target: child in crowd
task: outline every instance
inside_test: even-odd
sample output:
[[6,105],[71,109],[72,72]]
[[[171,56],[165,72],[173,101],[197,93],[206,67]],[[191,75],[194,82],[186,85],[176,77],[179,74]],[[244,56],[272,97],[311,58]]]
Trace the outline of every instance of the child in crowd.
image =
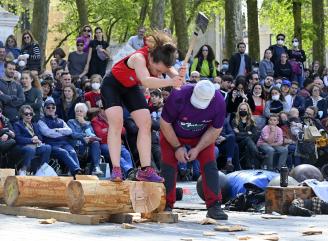
[[277,126],[279,122],[279,118],[277,114],[271,114],[268,121],[269,124],[264,127],[261,133],[261,135],[257,143],[257,145],[261,151],[267,155],[265,162],[263,164],[263,169],[274,170],[274,154],[278,154],[279,156],[277,168],[279,171],[281,167],[286,164],[287,154],[288,156],[288,150],[286,146],[283,146],[283,133],[282,129]]

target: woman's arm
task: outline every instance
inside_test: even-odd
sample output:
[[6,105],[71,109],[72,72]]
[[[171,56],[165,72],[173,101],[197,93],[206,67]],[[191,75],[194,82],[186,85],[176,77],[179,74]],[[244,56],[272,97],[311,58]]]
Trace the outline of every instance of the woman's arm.
[[87,61],[84,69],[82,73],[80,74],[80,78],[84,76],[88,73],[89,69],[89,66],[91,58],[92,53],[92,49],[89,45],[89,49]]

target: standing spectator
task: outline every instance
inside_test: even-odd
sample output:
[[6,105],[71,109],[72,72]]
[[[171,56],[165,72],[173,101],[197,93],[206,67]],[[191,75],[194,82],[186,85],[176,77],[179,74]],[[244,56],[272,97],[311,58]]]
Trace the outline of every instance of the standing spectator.
[[0,78],[2,78],[5,74],[5,68],[4,66],[5,64],[6,50],[2,42],[0,40]]
[[54,57],[58,64],[58,66],[62,67],[65,71],[67,63],[68,62],[64,59],[66,56],[66,55],[63,49],[61,48],[56,48],[53,53]]
[[88,159],[91,163],[92,175],[103,175],[99,165],[101,152],[99,140],[100,138],[96,137],[96,136],[90,122],[85,120],[88,108],[84,103],[77,103],[75,107],[75,118],[71,119],[67,122],[68,126],[72,129],[72,137],[74,141],[74,146],[77,150],[81,157],[86,153],[88,153]]
[[138,50],[143,47],[144,47],[144,38],[146,30],[144,27],[140,27],[138,30],[138,34],[134,36],[131,36],[128,41],[128,44],[133,48],[136,50]]
[[272,61],[275,66],[276,64],[276,63],[280,62],[282,52],[287,54],[287,52],[288,50],[286,46],[284,46],[285,39],[285,35],[280,33],[276,37],[277,43],[275,45],[271,45],[269,48],[272,52],[272,56],[271,61]]
[[12,123],[18,120],[19,119],[19,115],[18,111],[21,105],[23,105],[25,101],[25,98],[22,86],[19,84],[14,80],[15,68],[15,63],[11,62],[6,62],[5,65],[5,75],[4,77],[0,79],[0,103],[3,107],[3,113]]
[[88,54],[84,52],[83,51],[84,43],[82,39],[77,39],[76,44],[77,50],[73,52],[70,53],[68,57],[68,64],[67,62],[69,73],[73,76],[79,76],[80,78],[83,77],[82,74],[87,62]]
[[274,165],[274,154],[277,153],[279,157],[278,165],[276,169],[280,170],[281,167],[286,164],[288,152],[287,146],[283,146],[283,134],[282,129],[277,126],[279,122],[279,118],[277,114],[271,114],[268,121],[269,124],[264,127],[261,133],[261,135],[257,143],[258,148],[266,154],[265,162],[263,164],[263,169],[275,170]]
[[64,87],[63,90],[62,96],[58,99],[56,105],[57,105],[57,109],[56,113],[58,116],[60,118],[67,122],[70,119],[74,119],[75,117],[75,112],[74,110],[77,103],[81,101],[81,98],[77,96],[77,94],[76,87],[72,84],[71,84]]
[[254,85],[252,90],[251,91],[247,96],[248,97],[248,101],[247,101],[252,111],[252,115],[254,119],[257,129],[261,130],[265,125],[266,123],[266,119],[263,114],[264,114],[265,105],[264,90],[262,86],[259,83]]
[[254,85],[258,83],[259,83],[259,78],[258,73],[254,72],[252,72],[249,77],[248,79],[248,83],[247,83],[248,85],[247,92],[250,92],[253,88]]
[[45,102],[44,106],[44,110],[45,116],[38,122],[43,138],[44,142],[52,146],[52,156],[64,162],[69,169],[70,173],[74,176],[77,174],[82,174],[82,171],[80,167],[78,158],[76,153],[74,149],[70,143],[70,138],[72,131],[64,121],[55,115],[56,110],[56,106],[53,100],[50,99]]
[[0,154],[4,155],[5,154],[9,152],[15,145],[15,139],[14,141],[15,134],[13,130],[12,126],[8,118],[6,118],[3,114],[1,107],[0,108]]
[[252,69],[252,65],[251,58],[246,54],[245,53],[246,49],[246,45],[244,42],[240,42],[237,44],[238,52],[231,56],[231,57],[229,61],[229,73],[235,78],[238,76],[245,76],[249,73],[250,73]]
[[29,70],[25,70],[22,74],[21,82],[23,87],[25,98],[25,105],[29,105],[33,110],[33,121],[38,121],[40,117],[40,113],[42,105],[42,95],[40,83],[36,76],[33,76]]
[[197,70],[200,74],[201,78],[209,78],[211,79],[217,76],[217,74],[215,66],[215,57],[213,49],[208,45],[204,44],[199,50],[197,54],[196,54],[191,67],[191,72]]
[[102,103],[100,91],[100,87],[102,82],[102,78],[100,75],[96,74],[95,74],[90,77],[92,91],[90,91],[84,94],[85,101],[88,108],[88,113],[92,116],[96,116],[102,107]]
[[265,105],[265,107],[264,116],[268,118],[270,117],[270,115],[274,113],[277,114],[282,111],[283,111],[287,112],[288,108],[288,105],[284,97],[281,93],[280,89],[277,87],[272,87],[269,95],[268,100]]
[[100,27],[96,27],[95,30],[95,35],[94,40],[90,41],[89,48],[87,63],[85,67],[84,71],[82,74],[82,76],[86,74],[87,72],[89,77],[94,74],[98,74],[102,76],[104,76],[106,71],[107,63],[109,56],[110,55],[108,50],[107,49],[109,45],[106,41],[104,41],[102,29]]
[[293,78],[293,74],[292,67],[289,62],[287,62],[288,57],[287,53],[283,53],[282,52],[280,61],[276,62],[274,66],[274,76],[277,77],[281,78],[284,77],[288,79],[288,80],[292,80]]
[[300,88],[303,88],[303,81],[304,83],[303,74],[304,65],[303,64],[306,60],[306,56],[304,51],[300,49],[299,48],[299,42],[297,38],[293,38],[292,42],[293,46],[293,48],[289,50],[288,51],[289,62],[291,65],[294,77],[293,81],[298,81]]
[[92,39],[92,29],[90,25],[84,25],[82,29],[82,32],[80,36],[77,40],[82,40],[84,44],[83,51],[83,52],[88,53],[89,53],[89,44]]
[[23,165],[20,169],[18,173],[21,176],[26,176],[26,172],[31,169],[31,165],[33,167],[32,161],[38,156],[40,160],[38,166],[42,166],[44,163],[48,163],[50,158],[51,152],[51,146],[43,143],[42,140],[42,136],[37,123],[32,123],[32,119],[34,114],[32,107],[28,105],[24,105],[19,109],[21,120],[15,123],[14,126],[16,143],[19,145],[23,161]]
[[5,44],[6,52],[7,54],[11,53],[14,57],[14,59],[17,59],[21,52],[22,51],[18,48],[17,44],[17,41],[14,35],[9,35],[6,40]]
[[259,70],[260,80],[263,81],[265,79],[268,74],[269,73],[273,75],[274,75],[274,65],[272,61],[271,63],[272,54],[272,50],[270,49],[266,49],[264,53],[264,56],[262,62],[261,60],[259,66]]
[[310,106],[313,106],[317,108],[317,113],[319,115],[314,117],[317,118],[321,120],[327,117],[327,109],[328,107],[326,99],[325,99],[320,96],[321,92],[321,90],[319,86],[314,84],[311,90],[311,96],[306,98],[305,101],[305,109]]
[[35,41],[35,39],[30,31],[26,30],[22,35],[22,42],[21,53],[24,54],[28,54],[26,68],[33,72],[37,72],[34,74],[38,75],[38,74],[41,70],[41,52],[39,44]]

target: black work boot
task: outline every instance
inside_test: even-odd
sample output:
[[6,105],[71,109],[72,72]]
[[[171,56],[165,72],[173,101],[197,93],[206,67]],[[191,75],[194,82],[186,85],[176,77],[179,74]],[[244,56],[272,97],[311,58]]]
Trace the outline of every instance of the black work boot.
[[208,211],[206,216],[213,219],[220,220],[226,220],[228,219],[228,215],[221,209],[221,204],[219,202],[215,202],[212,206],[208,208]]

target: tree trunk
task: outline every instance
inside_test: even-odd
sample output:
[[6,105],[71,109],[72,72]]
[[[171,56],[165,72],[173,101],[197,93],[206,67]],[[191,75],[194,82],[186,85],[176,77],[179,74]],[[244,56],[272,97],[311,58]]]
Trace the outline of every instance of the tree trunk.
[[294,37],[296,37],[299,41],[299,47],[301,50],[302,46],[302,24],[301,7],[302,5],[301,0],[293,0],[293,9],[294,27]]
[[317,61],[316,60],[320,61],[320,66],[325,66],[325,44],[324,17],[324,9],[323,0],[312,0],[312,16],[314,28],[314,33],[315,31],[313,42],[313,61]]
[[76,0],[76,5],[79,17],[80,26],[82,27],[83,26],[89,24],[88,17],[88,9],[86,0]]
[[[11,176],[6,179],[4,186],[4,199],[7,205],[12,206],[25,206],[48,207],[63,207],[67,206],[66,188],[69,182],[73,180],[73,177],[48,177],[26,176]],[[84,180],[98,180],[97,176],[76,176],[77,179]]]
[[46,52],[46,45],[48,30],[48,24],[49,4],[50,0],[34,0],[33,12],[32,25],[32,32],[34,36],[38,42],[40,46],[41,54],[41,72],[43,71],[44,67],[44,63]]
[[249,55],[253,61],[259,61],[260,59],[260,49],[259,38],[258,17],[258,13],[257,0],[247,0],[247,7],[248,27],[248,34],[249,50]]
[[161,30],[164,28],[164,24],[165,8],[165,0],[152,0],[152,4],[151,21],[151,25],[150,25],[152,29],[156,29]]
[[140,13],[139,20],[139,27],[143,26],[146,18],[149,5],[149,0],[143,0],[143,2]]
[[154,210],[163,211],[165,207],[165,189],[163,183],[141,182],[126,181],[118,183],[106,181],[71,181],[67,188],[68,205],[71,213],[78,214],[93,214],[102,213],[113,214],[137,212],[144,213],[154,212]]
[[226,44],[225,57],[228,58],[235,52],[237,43],[243,40],[242,34],[243,28],[241,6],[241,0],[225,0],[225,32],[226,30],[225,36]]
[[184,55],[186,54],[188,47],[188,30],[186,26],[187,26],[186,12],[186,1],[184,0],[171,0],[172,12],[174,15],[175,27],[176,37],[177,35],[178,48],[182,53]]

